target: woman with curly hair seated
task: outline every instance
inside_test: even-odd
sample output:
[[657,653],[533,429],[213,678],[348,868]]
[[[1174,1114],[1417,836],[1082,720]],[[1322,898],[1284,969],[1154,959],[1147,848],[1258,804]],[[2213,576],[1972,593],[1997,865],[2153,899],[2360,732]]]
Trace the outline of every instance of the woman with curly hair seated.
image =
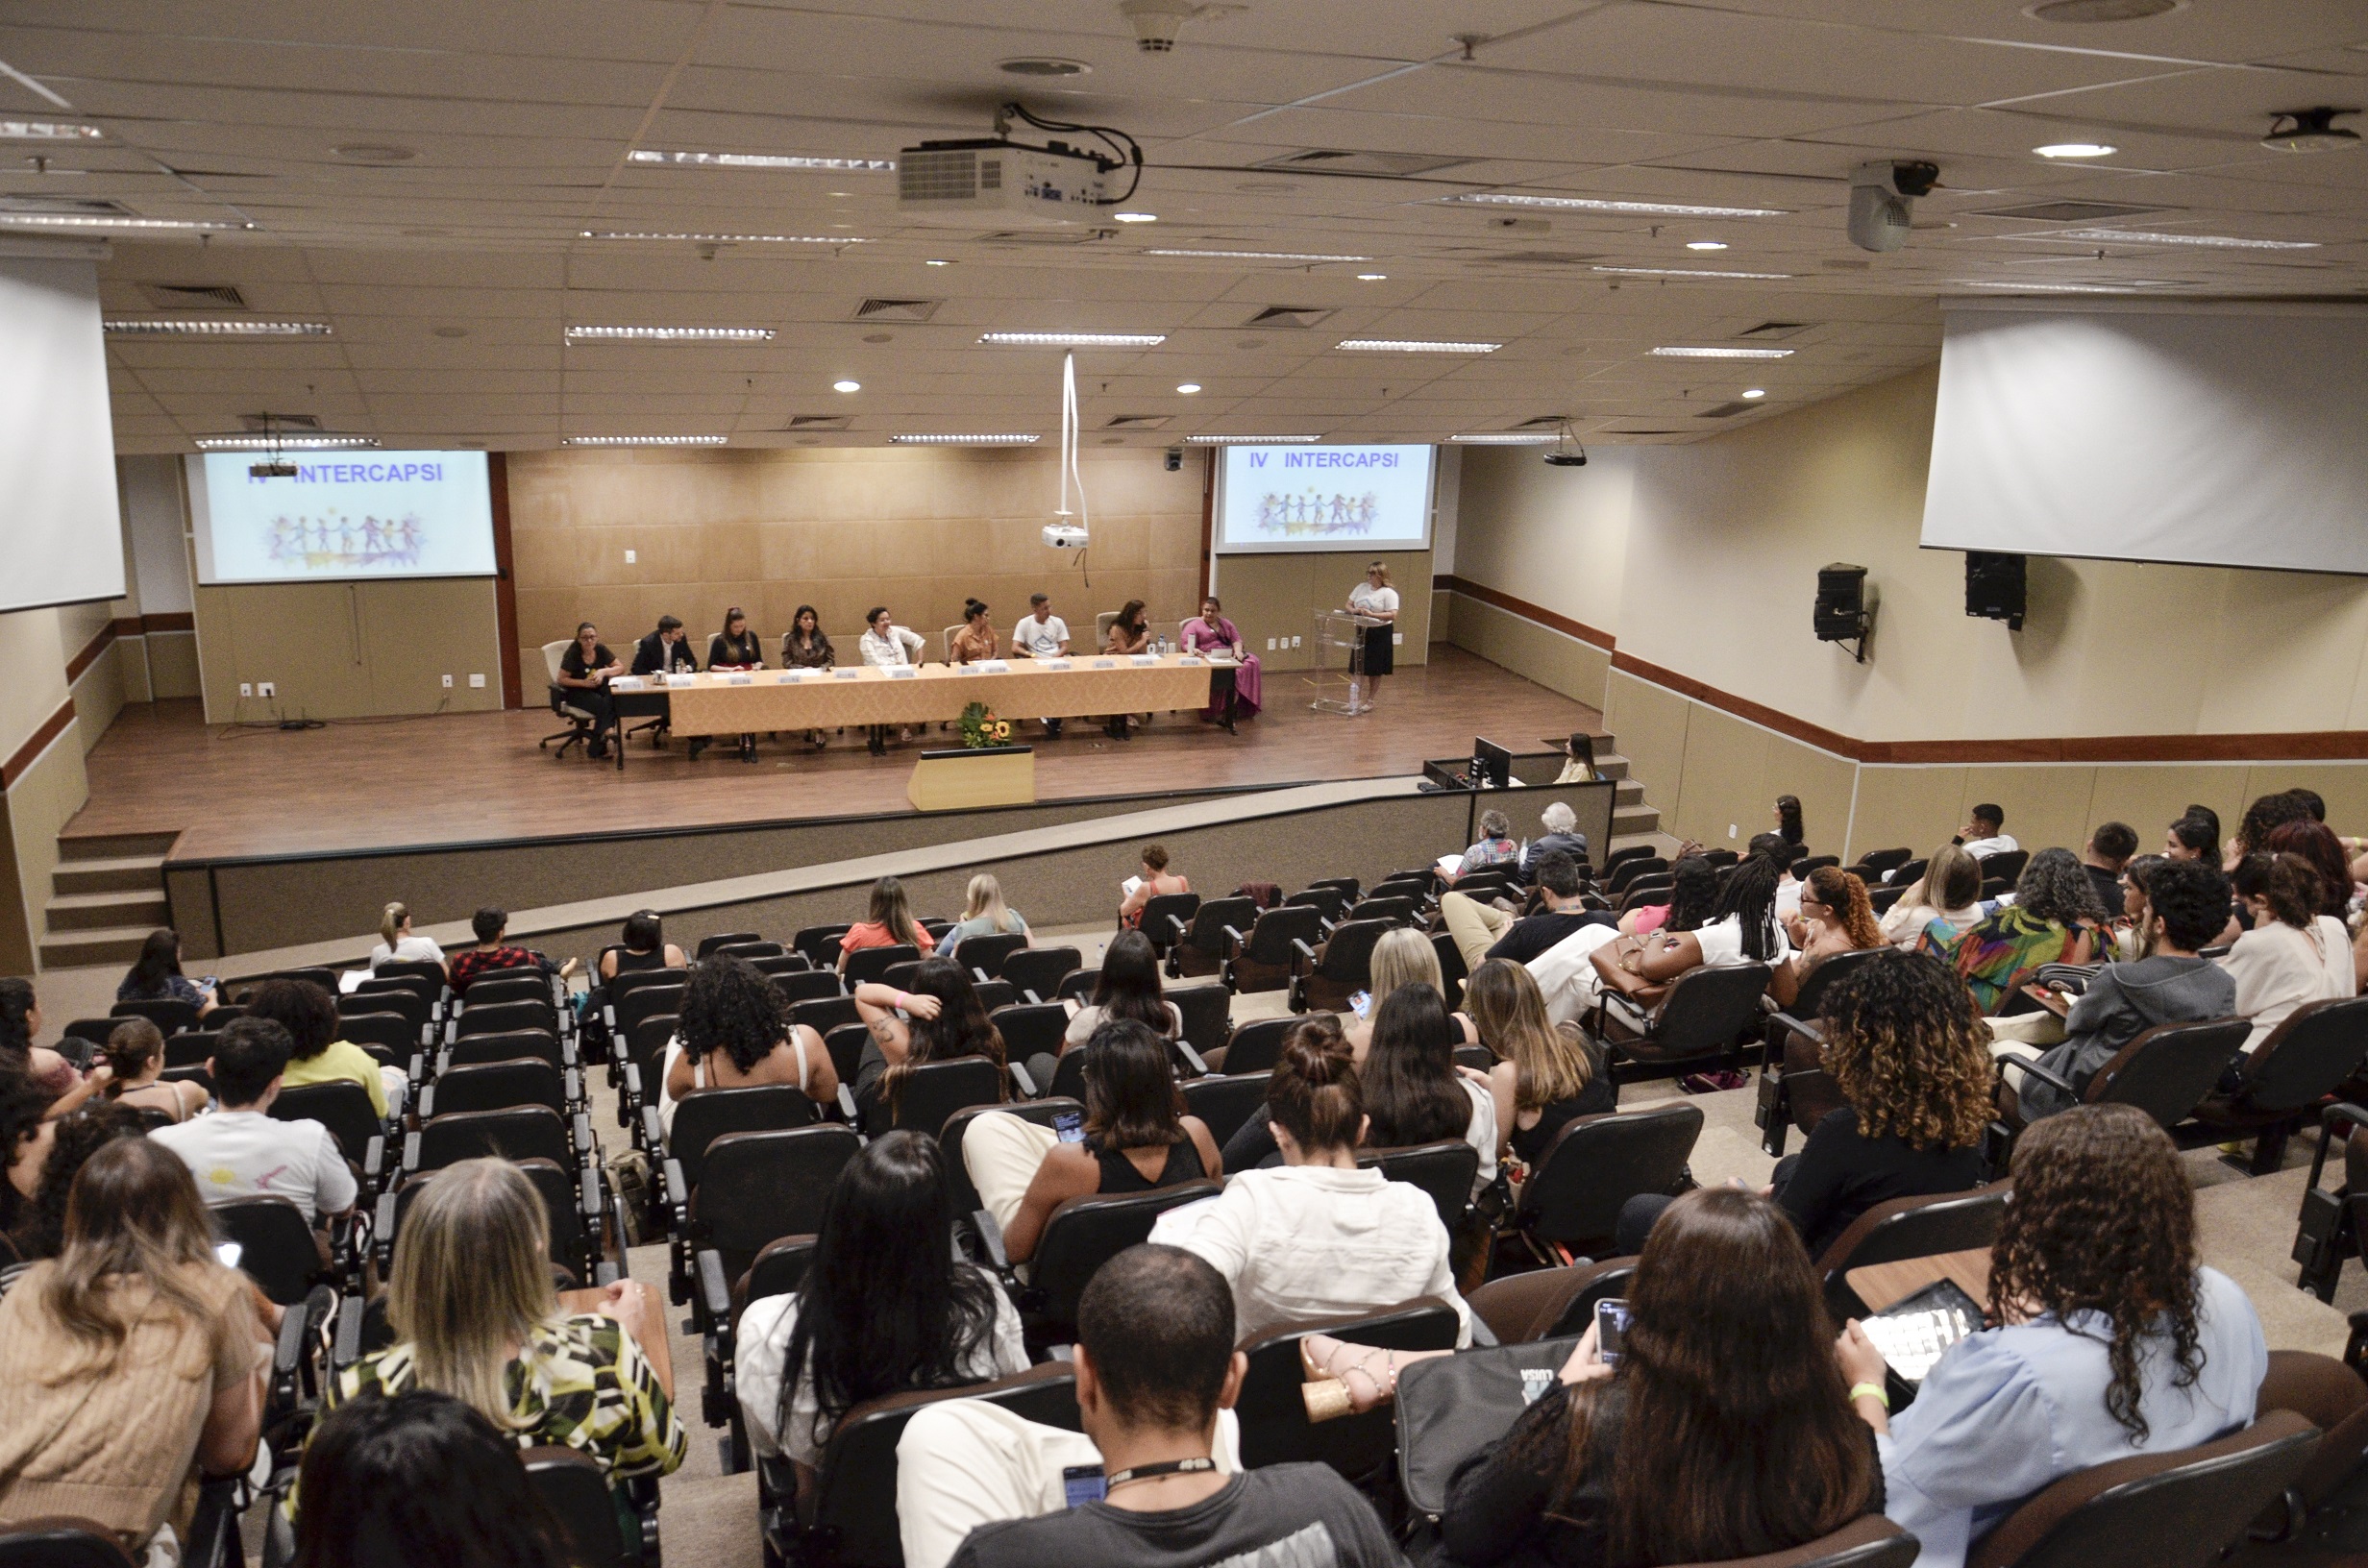
[[1860,1413],[1878,1433],[1887,1516],[1923,1543],[1918,1568],[1959,1568],[1970,1548],[2027,1498],[2068,1474],[2140,1453],[2188,1448],[2251,1424],[2268,1361],[2262,1326],[2243,1290],[2227,1276],[2198,1263],[2193,1195],[2172,1140],[2144,1111],[2129,1104],[2081,1106],[2037,1123],[2019,1139],[2012,1170],[2013,1193],[1989,1260],[1993,1326],[1953,1344],[1923,1380],[1913,1405],[1891,1419],[1879,1400],[1887,1363],[1853,1323],[1844,1333],[1839,1355]]
[[834,1104],[840,1085],[833,1061],[815,1029],[789,1022],[782,1002],[766,976],[742,958],[717,953],[692,967],[681,1000],[677,1036],[668,1043],[660,1118],[669,1133],[678,1101],[698,1090],[780,1084],[795,1086],[820,1106]]
[[[1923,955],[1893,952],[1872,959],[1826,992],[1823,1004],[1825,1044],[1814,1063],[1788,1050],[1788,1072],[1821,1065],[1844,1103],[1821,1116],[1801,1151],[1778,1162],[1766,1193],[1794,1221],[1813,1259],[1818,1256],[1868,1209],[1885,1200],[1970,1190],[1983,1183],[1982,1139],[1994,1113],[1994,1067],[1967,990],[1940,961]],[[1617,1238],[1622,1254],[1634,1254],[1669,1198],[1650,1194],[1630,1200],[1620,1213]]]

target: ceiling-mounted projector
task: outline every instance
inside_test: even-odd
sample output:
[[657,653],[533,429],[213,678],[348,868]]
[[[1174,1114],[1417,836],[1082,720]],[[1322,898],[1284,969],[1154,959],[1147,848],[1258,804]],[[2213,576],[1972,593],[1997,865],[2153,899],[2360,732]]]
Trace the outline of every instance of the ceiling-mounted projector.
[[1583,446],[1575,434],[1571,422],[1565,420],[1558,425],[1557,440],[1542,455],[1542,460],[1547,466],[1564,467],[1585,467],[1589,460]]
[[2293,153],[2304,153],[2356,147],[2362,141],[2357,132],[2332,125],[2334,116],[2358,114],[2359,110],[2321,107],[2276,113],[2271,133],[2260,143],[2268,149]]
[[[1114,128],[1043,119],[1015,102],[998,109],[991,137],[927,141],[900,151],[898,164],[898,211],[907,220],[970,227],[1067,226],[1095,220],[1098,210],[1130,198],[1140,181],[1143,153],[1132,137]],[[1041,131],[1088,135],[1108,145],[1106,154],[1053,140],[1038,147],[1012,142],[1008,134],[1015,119]],[[1133,175],[1125,190],[1112,195],[1106,177],[1131,163]]]
[[279,458],[253,463],[248,470],[251,478],[261,479],[280,478],[294,478],[300,474],[297,465]]
[[1912,200],[1926,194],[1938,183],[1939,169],[1931,162],[1879,160],[1860,164],[1852,171],[1847,231],[1850,241],[1861,249],[1878,253],[1897,251],[1905,246],[1911,229]]
[[1089,531],[1086,527],[1066,524],[1050,524],[1043,529],[1043,541],[1048,547],[1058,549],[1085,549],[1089,542]]

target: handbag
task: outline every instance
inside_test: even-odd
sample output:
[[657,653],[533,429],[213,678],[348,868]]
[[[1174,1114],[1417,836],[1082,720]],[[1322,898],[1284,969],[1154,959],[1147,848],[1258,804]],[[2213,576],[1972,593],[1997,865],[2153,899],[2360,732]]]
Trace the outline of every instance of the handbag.
[[1400,1371],[1395,1395],[1399,1477],[1402,1494],[1411,1508],[1433,1523],[1444,1512],[1453,1477],[1466,1462],[1504,1437],[1531,1403],[1561,1391],[1560,1371],[1579,1343],[1579,1335],[1546,1340],[1468,1350],[1414,1362]]

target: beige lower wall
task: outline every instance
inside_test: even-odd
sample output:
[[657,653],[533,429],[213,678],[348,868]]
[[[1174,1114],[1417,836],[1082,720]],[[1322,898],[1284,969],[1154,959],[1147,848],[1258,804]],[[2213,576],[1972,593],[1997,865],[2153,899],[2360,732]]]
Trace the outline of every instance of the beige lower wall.
[[196,698],[204,696],[196,633],[192,632],[149,632],[136,641],[145,644],[144,659],[136,648],[127,656],[140,659],[144,677],[150,684],[149,700]]
[[[1426,664],[1432,633],[1432,554],[1426,551],[1368,556],[1337,553],[1232,554],[1216,557],[1214,589],[1222,599],[1225,610],[1267,670],[1296,670],[1314,667],[1314,620],[1317,610],[1343,606],[1371,559],[1383,560],[1400,596],[1395,664]],[[1295,634],[1302,640],[1295,649],[1287,645]],[[1282,645],[1270,650],[1266,646],[1270,637]]]
[[1610,651],[1469,596],[1443,590],[1436,597],[1447,605],[1446,640],[1555,691],[1601,710],[1605,703],[1606,679],[1610,672]]
[[51,872],[58,861],[57,836],[88,796],[81,724],[71,722],[0,797],[0,813],[5,815],[6,875],[0,881],[7,896],[0,898],[0,973],[30,974],[38,968],[38,946],[45,930],[45,907],[52,891]]
[[[217,723],[300,717],[330,719],[499,709],[502,686],[494,591],[491,579],[419,579],[347,583],[289,583],[198,587],[195,596],[196,641],[208,721]],[[277,686],[277,699],[239,697],[238,686],[264,682]],[[486,677],[481,689],[468,686],[473,673]]]

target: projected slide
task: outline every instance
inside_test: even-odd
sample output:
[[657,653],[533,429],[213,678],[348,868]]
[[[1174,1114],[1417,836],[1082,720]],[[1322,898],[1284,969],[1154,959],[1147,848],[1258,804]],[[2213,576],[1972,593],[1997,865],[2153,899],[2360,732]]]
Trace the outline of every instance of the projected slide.
[[208,584],[299,580],[488,576],[496,571],[486,454],[481,452],[403,452],[383,453],[290,453],[294,477],[256,478],[249,471],[259,459],[253,453],[214,453],[193,462],[193,521],[200,580]]
[[1223,450],[1220,507],[1215,547],[1219,552],[1404,551],[1429,547],[1433,449],[1423,445],[1350,446],[1310,445],[1280,447],[1234,446]]

